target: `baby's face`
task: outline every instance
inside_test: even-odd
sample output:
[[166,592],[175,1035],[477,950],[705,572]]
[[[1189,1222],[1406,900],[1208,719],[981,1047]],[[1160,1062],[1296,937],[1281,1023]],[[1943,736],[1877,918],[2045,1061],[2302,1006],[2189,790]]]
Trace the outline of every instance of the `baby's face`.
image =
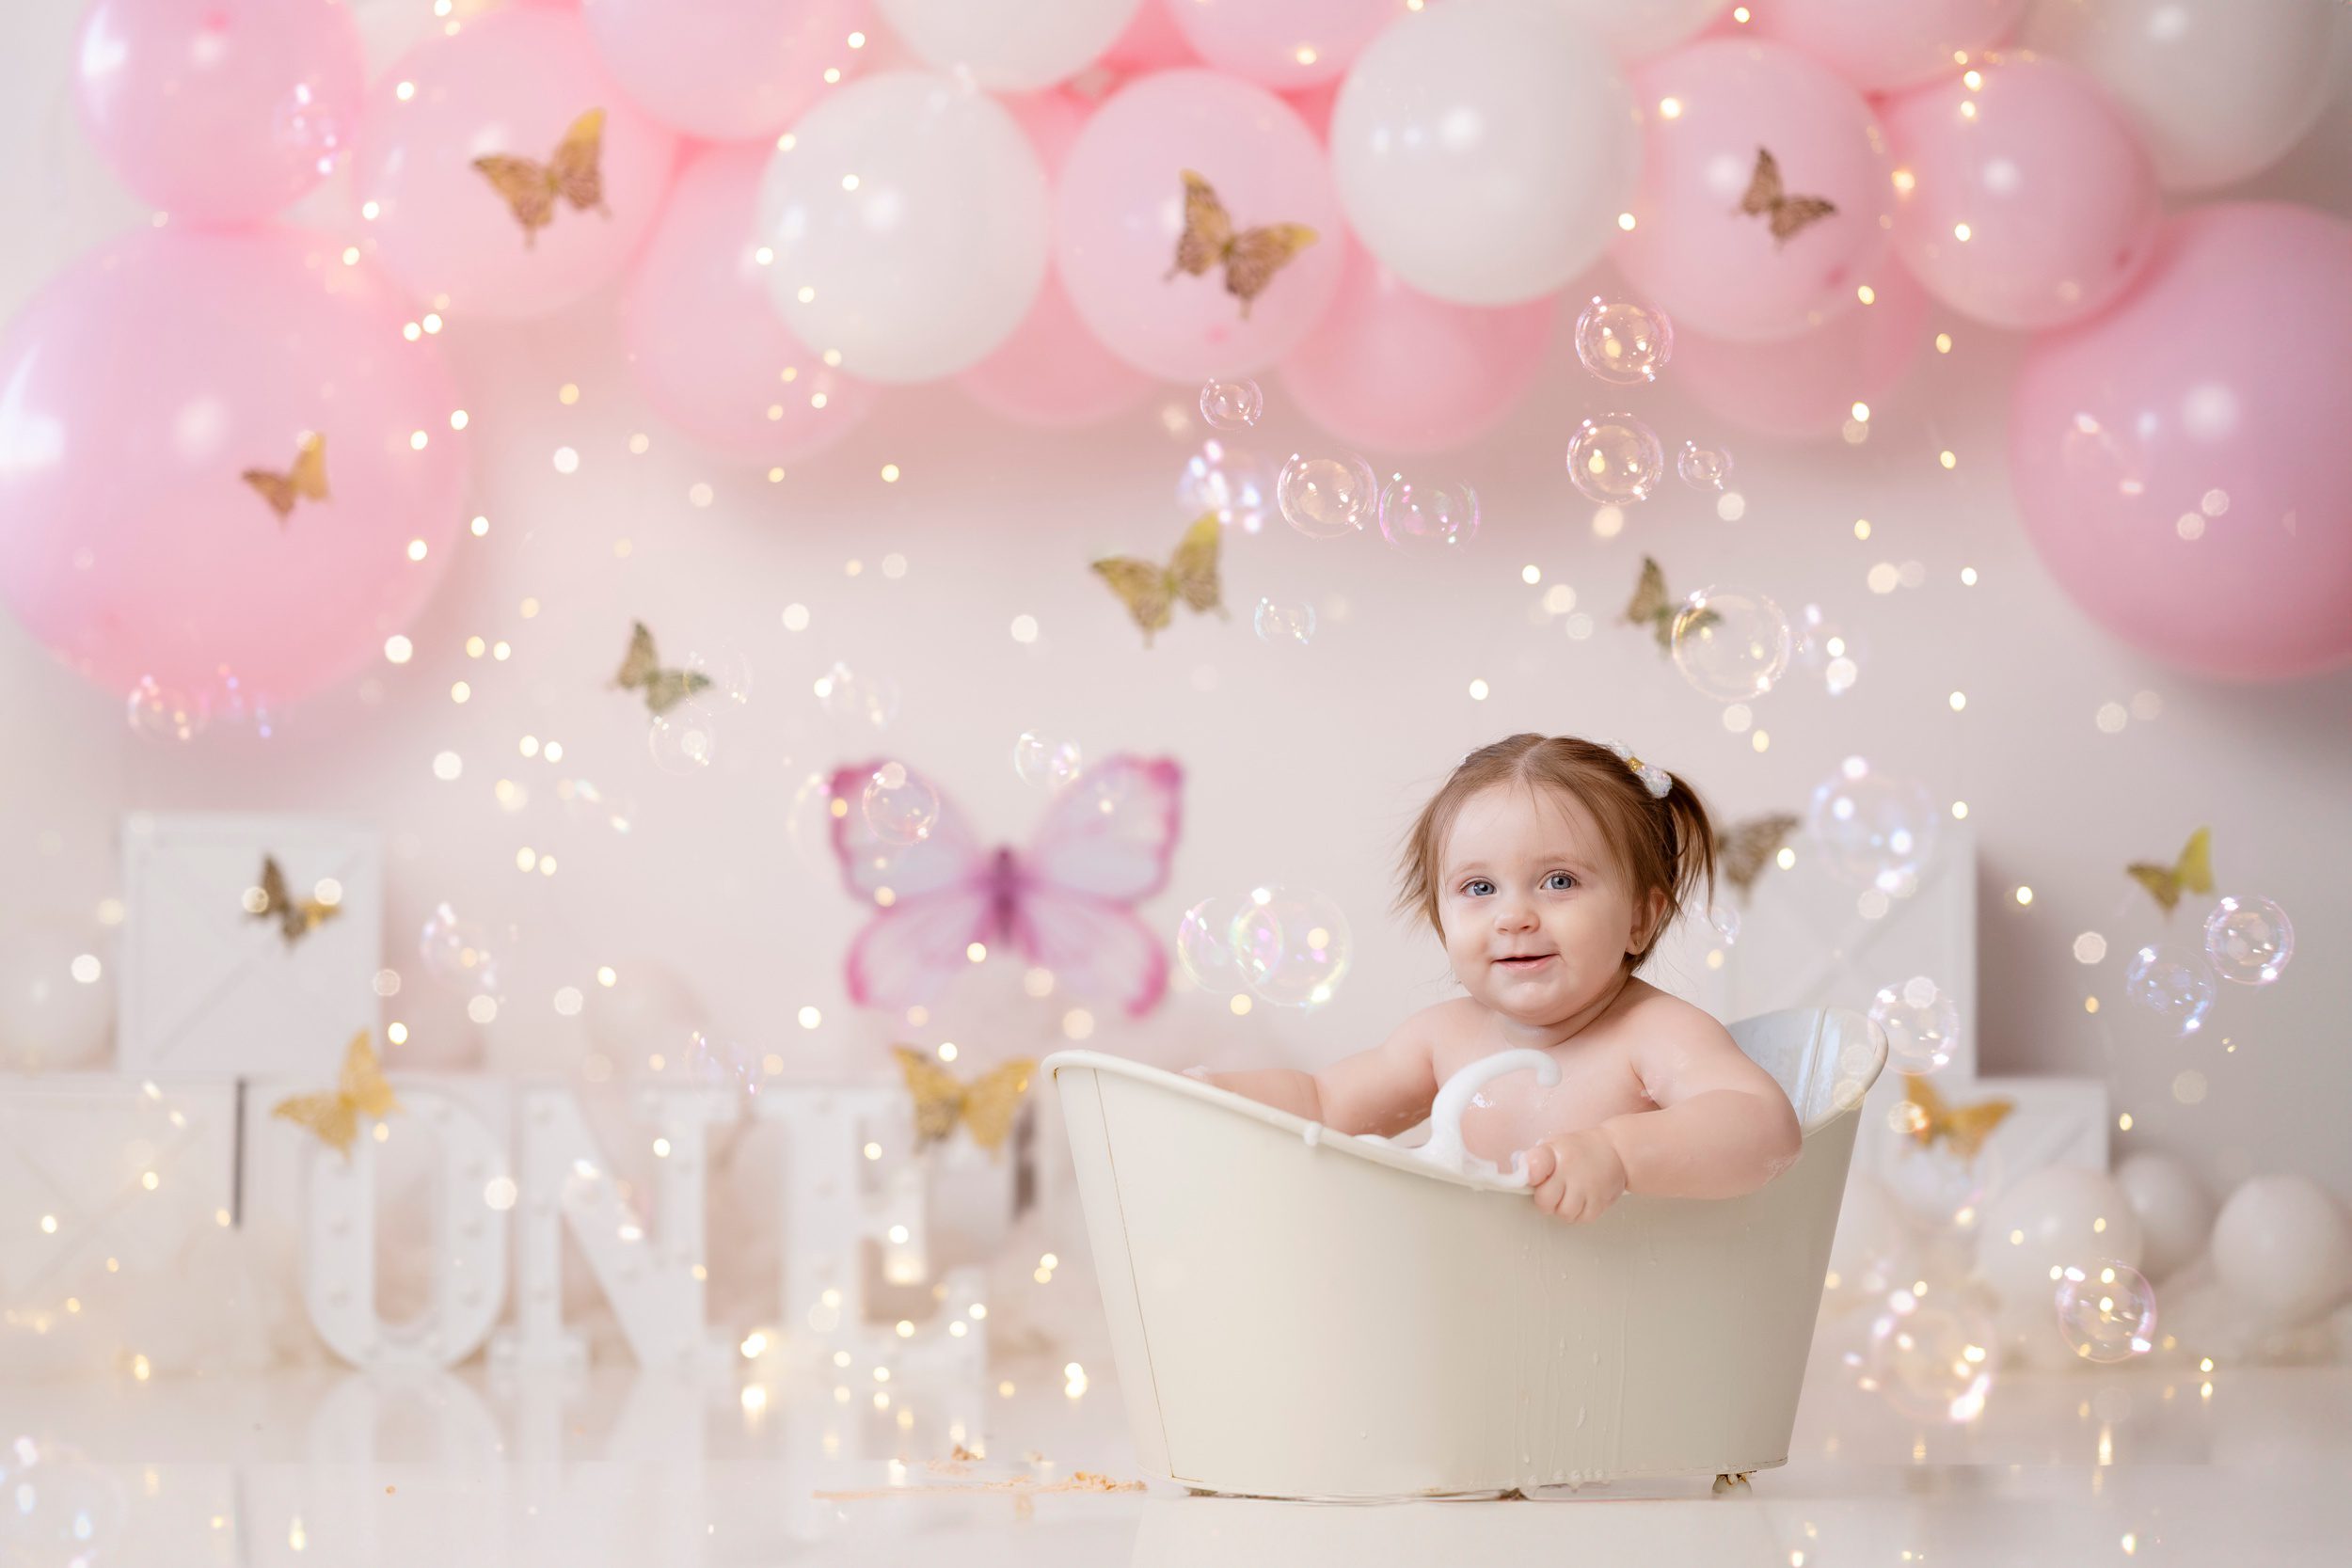
[[[1514,784],[1490,788],[1465,802],[1451,830],[1440,862],[1439,908],[1447,950],[1456,976],[1474,999],[1521,1022],[1540,1026],[1565,1021],[1601,997],[1616,980],[1623,958],[1641,945],[1636,904],[1593,816],[1582,803],[1552,790]],[[1532,961],[1511,961],[1514,955],[1535,955]]]

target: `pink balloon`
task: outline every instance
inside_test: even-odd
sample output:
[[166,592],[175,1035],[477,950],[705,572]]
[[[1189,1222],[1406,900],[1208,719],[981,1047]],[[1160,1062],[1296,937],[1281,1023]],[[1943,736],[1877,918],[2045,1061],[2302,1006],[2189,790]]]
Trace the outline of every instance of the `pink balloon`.
[[[0,551],[0,594],[34,635],[97,684],[124,694],[144,678],[196,704],[217,703],[233,688],[263,703],[291,701],[352,674],[416,613],[448,562],[459,527],[468,464],[450,418],[461,400],[435,342],[404,341],[402,304],[368,266],[343,264],[341,241],[274,229],[225,231],[139,230],[88,253],[40,293],[0,341],[0,515],[8,518],[8,548]],[[295,496],[282,518],[246,471],[290,472],[307,432],[320,436],[326,497]]]
[[772,149],[759,146],[712,148],[693,159],[680,173],[635,269],[622,304],[623,329],[636,383],[660,414],[697,442],[723,452],[772,465],[808,456],[835,444],[866,419],[880,399],[879,389],[828,366],[796,339],[771,307],[755,227],[758,188]]
[[1874,404],[1898,384],[1917,355],[1931,302],[1923,287],[1897,265],[1879,268],[1869,305],[1859,305],[1799,337],[1762,343],[1728,342],[1677,330],[1673,357],[1664,374],[1708,412],[1741,429],[1775,437],[1801,438],[1837,435],[1851,417],[1853,403]]
[[869,0],[585,0],[580,8],[601,59],[617,84],[651,117],[688,135],[714,140],[762,139],[784,130],[826,89],[828,69],[844,80],[865,58],[848,40],[873,24]]
[[1338,295],[1317,328],[1281,363],[1282,385],[1306,417],[1347,442],[1376,451],[1419,453],[1459,448],[1490,429],[1531,387],[1541,367],[1552,328],[1556,295],[1507,307],[1472,307],[1439,301],[1409,288],[1351,240]]
[[2121,303],[2094,319],[2032,340],[2012,394],[2009,435],[2011,481],[2026,530],[2054,578],[2090,617],[2138,650],[2185,669],[2226,678],[2276,679],[2352,663],[2352,223],[2307,208],[2251,202],[2201,207],[2169,220],[2145,277]]
[[2007,39],[2026,8],[2026,0],[1771,0],[1756,7],[1750,26],[1754,33],[1801,49],[1866,92],[1896,90],[1954,73],[1969,57]]
[[[1323,150],[1294,110],[1269,90],[1207,71],[1181,70],[1141,78],[1120,90],[1096,112],[1072,149],[1058,182],[1056,215],[1057,271],[1081,320],[1111,352],[1154,375],[1182,381],[1252,372],[1293,349],[1320,318],[1337,287],[1343,230]],[[1198,171],[1211,185],[1237,230],[1277,224],[1304,224],[1318,237],[1291,258],[1248,308],[1226,287],[1230,273],[1219,263],[1199,276],[1172,272],[1184,226],[1183,170]]]
[[1104,51],[1099,63],[1120,75],[1141,74],[1197,63],[1197,56],[1168,13],[1168,0],[1143,0],[1125,31]]
[[[1112,419],[1141,402],[1152,386],[1152,379],[1105,350],[1081,320],[1057,278],[1050,270],[1030,309],[1005,343],[955,378],[974,402],[1015,422],[1049,429],[1080,428]],[[1056,179],[1089,119],[1089,104],[1068,90],[1057,89],[1003,100],[1031,139],[1049,177]]]
[[[618,277],[658,213],[675,149],[675,135],[636,108],[601,69],[580,17],[567,9],[535,6],[490,12],[453,35],[432,37],[393,66],[372,93],[355,160],[356,182],[373,251],[390,276],[421,300],[447,313],[514,319],[545,316],[563,309]],[[555,195],[544,227],[527,230],[515,207],[475,163],[485,155],[507,155],[546,165],[570,131],[594,110],[602,112],[597,158],[602,205],[583,208]]]
[[361,37],[349,10],[331,0],[95,0],[83,20],[75,53],[74,87],[84,123],[102,157],[138,198],[190,222],[233,224],[264,218],[306,193],[332,171],[357,129],[365,89]]
[[1175,0],[1168,13],[1194,51],[1211,67],[1287,92],[1339,78],[1371,38],[1407,8],[1403,0]]
[[2090,315],[2119,296],[2152,252],[2163,208],[2153,160],[2089,78],[2060,62],[2026,55],[1986,62],[1970,72],[1979,86],[1957,79],[1894,99],[1885,108],[1887,130],[1898,159],[1895,248],[1907,266],[1944,302],[1977,320],[2010,328],[2043,328]]
[[[1822,66],[1784,45],[1757,40],[1702,39],[1637,68],[1633,93],[1645,119],[1643,168],[1631,213],[1636,226],[1617,241],[1614,257],[1629,283],[1668,311],[1678,328],[1738,341],[1793,336],[1853,305],[1855,285],[1868,277],[1885,248],[1891,167],[1878,125],[1861,96]],[[1825,198],[1836,210],[1776,239],[1767,214],[1741,211],[1765,152],[1776,163],[1784,201]]]

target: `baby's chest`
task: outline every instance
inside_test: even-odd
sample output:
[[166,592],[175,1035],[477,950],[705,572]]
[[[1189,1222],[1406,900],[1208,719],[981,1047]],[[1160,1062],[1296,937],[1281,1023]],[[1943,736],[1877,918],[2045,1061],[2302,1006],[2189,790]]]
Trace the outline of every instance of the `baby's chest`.
[[[1548,1087],[1537,1083],[1533,1073],[1505,1075],[1481,1088],[1463,1118],[1464,1135],[1470,1148],[1496,1159],[1489,1149],[1515,1150],[1545,1138],[1597,1125],[1614,1116],[1655,1109],[1626,1050],[1615,1041],[1590,1040],[1549,1053],[1561,1067],[1560,1082]],[[1462,1041],[1434,1053],[1438,1082],[1494,1050],[1490,1042]]]

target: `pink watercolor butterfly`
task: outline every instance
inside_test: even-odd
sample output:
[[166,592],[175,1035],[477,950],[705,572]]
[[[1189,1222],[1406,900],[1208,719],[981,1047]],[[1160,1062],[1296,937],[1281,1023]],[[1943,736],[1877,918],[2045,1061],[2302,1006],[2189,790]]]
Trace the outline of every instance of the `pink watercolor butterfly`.
[[1167,991],[1168,959],[1162,943],[1131,907],[1165,887],[1180,826],[1182,768],[1174,760],[1118,754],[1086,770],[1053,797],[1030,848],[984,847],[946,797],[910,769],[901,789],[918,800],[938,801],[936,817],[911,844],[877,829],[865,799],[884,760],[836,770],[829,789],[832,841],[849,890],[863,901],[883,906],[852,941],[845,964],[848,991],[858,1005],[895,1010],[930,1003],[972,964],[966,949],[977,941],[993,953],[1010,945],[1075,991],[1120,1005],[1131,1017],[1148,1013]]

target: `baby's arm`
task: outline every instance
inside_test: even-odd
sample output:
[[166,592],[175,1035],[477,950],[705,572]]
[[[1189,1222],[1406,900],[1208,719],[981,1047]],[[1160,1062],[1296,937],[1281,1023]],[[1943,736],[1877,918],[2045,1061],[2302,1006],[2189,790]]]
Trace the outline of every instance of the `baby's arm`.
[[1413,1014],[1381,1045],[1343,1059],[1314,1073],[1279,1069],[1205,1074],[1206,1082],[1319,1122],[1340,1132],[1393,1135],[1413,1126],[1427,1115],[1437,1090],[1434,1067],[1435,1016],[1445,1004]]
[[1599,1127],[1623,1161],[1629,1191],[1648,1195],[1709,1198],[1732,1197],[1756,1190],[1793,1164],[1803,1145],[1800,1125],[1784,1091],[1769,1072],[1745,1054],[1719,1023],[1694,1009],[1636,1035],[1634,1068],[1659,1110],[1612,1117]]

